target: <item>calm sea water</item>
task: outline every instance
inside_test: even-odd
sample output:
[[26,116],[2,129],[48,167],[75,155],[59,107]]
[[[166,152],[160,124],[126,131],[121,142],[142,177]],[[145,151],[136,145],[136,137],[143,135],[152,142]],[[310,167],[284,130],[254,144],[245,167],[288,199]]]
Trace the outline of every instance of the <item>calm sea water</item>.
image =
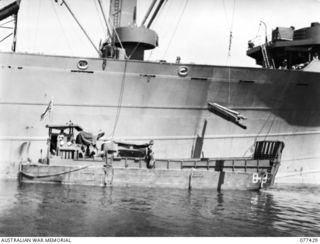
[[0,181],[0,236],[69,236],[73,237],[134,236],[208,236],[216,237],[227,236],[245,237],[252,236],[320,236],[320,187],[290,187],[284,186],[262,192],[240,191],[226,191],[219,193],[213,190],[194,190],[190,192],[186,190],[135,188],[108,188],[39,184],[18,184],[14,181]]

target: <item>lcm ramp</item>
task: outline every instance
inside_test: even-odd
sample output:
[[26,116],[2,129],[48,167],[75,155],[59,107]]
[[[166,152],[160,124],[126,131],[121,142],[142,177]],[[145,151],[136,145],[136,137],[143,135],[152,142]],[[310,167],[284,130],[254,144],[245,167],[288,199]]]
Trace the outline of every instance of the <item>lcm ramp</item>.
[[20,4],[20,0],[16,0],[14,1],[3,1],[3,3],[0,3],[0,21],[1,21],[12,15],[16,15],[18,13]]
[[307,66],[303,68],[303,71],[316,72],[320,72],[320,60],[312,60]]

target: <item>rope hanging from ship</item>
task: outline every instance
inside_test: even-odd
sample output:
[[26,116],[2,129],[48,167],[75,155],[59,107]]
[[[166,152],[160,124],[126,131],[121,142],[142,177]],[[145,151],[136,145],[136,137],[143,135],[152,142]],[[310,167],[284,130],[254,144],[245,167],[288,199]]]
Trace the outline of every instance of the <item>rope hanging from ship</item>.
[[63,36],[66,41],[68,47],[72,55],[74,55],[74,54],[71,43],[70,43],[69,39],[68,39],[63,25],[62,24],[61,20],[56,9],[56,7],[53,1],[51,0],[49,0],[51,4],[57,19],[59,23],[60,27],[62,31]]
[[[114,38],[118,41],[121,48],[124,49],[122,42],[117,31],[116,30],[115,26],[112,23],[110,16],[107,18],[101,2],[101,0],[97,0],[100,8],[100,11],[101,13],[107,29],[107,31],[109,38],[116,37]],[[125,55],[126,60],[128,58],[126,54]],[[95,0],[95,4],[96,6],[96,2]],[[114,40],[113,41],[114,43]]]
[[184,6],[180,15],[178,21],[175,26],[175,28],[172,34],[166,49],[163,55],[163,59],[165,59],[166,54],[169,49],[172,42],[177,31],[179,25],[185,12],[186,8],[188,4],[189,0],[186,0]]
[[122,106],[123,97],[125,85],[126,76],[127,68],[128,59],[126,57],[124,65],[124,69],[122,78],[120,92],[117,106],[117,110],[115,118],[114,126],[111,134],[111,138],[113,138],[115,134],[116,130],[120,115]]
[[[279,108],[284,101],[285,97],[278,97],[273,100],[273,104],[270,107],[274,109],[270,109],[270,110],[267,117],[265,121],[261,127],[259,131],[255,137],[254,142],[256,142],[259,137],[261,137],[262,132],[266,126],[269,121],[271,120],[271,116],[273,115],[273,117],[269,127],[267,130],[267,131],[264,136],[264,140],[265,140],[270,136],[272,128],[274,127],[274,124],[277,118],[277,117],[275,114],[275,110],[279,109]],[[283,87],[280,88],[283,89],[284,89],[289,86],[290,82],[290,80],[288,79],[283,83]]]
[[[119,119],[121,111],[125,84],[127,65],[128,61],[138,47],[140,43],[138,43],[130,55],[125,54],[125,58],[124,69],[121,84],[120,91],[115,118],[113,129],[110,136],[112,138],[114,137]],[[99,4],[100,10],[106,26],[109,36],[112,36],[112,32],[117,40],[118,40],[121,48],[124,49],[123,45],[117,32],[115,27],[112,23],[110,17],[107,19],[104,12],[101,1],[97,0]],[[69,6],[66,2],[66,0],[61,0],[61,4],[59,5],[64,5],[77,23],[83,32],[96,50],[97,50],[99,54],[100,56],[100,51],[96,48],[92,41],[73,13]],[[95,3],[96,9],[98,10],[96,2]],[[58,0],[54,0],[57,2],[58,4]]]
[[[107,29],[107,34],[110,38],[112,36],[112,32],[110,26],[109,28],[110,23],[108,23],[108,21],[106,17],[105,12],[103,8],[102,4],[100,0],[97,0],[100,8],[100,11],[102,15],[103,19],[105,23],[105,25]],[[96,2],[95,0],[95,4],[96,6]],[[98,9],[97,12],[99,12]]]
[[93,41],[88,34],[77,18],[68,4],[66,0],[61,0],[61,3],[59,3],[59,0],[55,0],[55,2],[61,6],[64,5],[68,11],[83,33],[91,44],[92,46],[98,54],[100,56],[101,56],[101,52],[96,46]]
[[[162,36],[164,40],[168,34],[169,30],[169,28],[165,28],[165,30],[163,34],[161,33],[160,35],[160,30],[162,29],[158,30],[159,37],[160,36]],[[163,8],[161,9],[164,9],[164,6],[167,5],[167,10],[168,9],[171,9],[172,6],[174,1],[169,1],[169,2],[168,6],[167,4],[168,0],[166,0],[163,5]],[[152,56],[154,49],[152,49],[151,51],[150,49],[149,55],[147,59],[148,60],[150,60]],[[157,20],[159,25],[159,18],[160,17],[156,18],[157,19],[153,21],[153,26],[154,24]],[[144,25],[144,22],[142,22],[142,25]],[[160,26],[162,26],[161,23]]]
[[225,14],[226,20],[228,26],[229,32],[229,41],[228,50],[227,54],[226,63],[228,67],[228,104],[232,103],[231,102],[231,68],[230,64],[231,56],[232,43],[233,33],[234,20],[235,12],[236,0],[233,1],[233,5],[231,21],[229,24],[229,18],[228,20],[227,12],[224,0],[222,0],[223,5]]
[[[271,134],[271,131],[273,127],[276,120],[276,116],[272,114],[275,112],[272,110],[270,110],[266,119],[261,127],[259,131],[254,138],[254,142],[253,143],[243,155],[244,156],[249,152],[247,151],[252,151],[254,150],[254,146],[257,141],[259,137],[262,137],[262,132],[266,126],[267,124],[270,120],[272,115],[273,115],[273,117],[270,125],[267,131],[264,135],[263,141],[264,140],[268,140],[266,139],[270,136],[276,136],[273,134]],[[275,103],[279,103],[280,105],[281,101],[280,100],[276,100]],[[276,106],[275,104],[274,107]]]
[[39,0],[38,4],[38,8],[36,20],[35,33],[35,35],[33,45],[33,52],[35,52],[36,48],[36,46],[38,39],[39,22],[39,21],[41,10],[41,6],[42,0]]
[[[224,0],[222,0],[225,13],[226,20],[229,26],[229,43],[227,56],[228,74],[228,104],[230,104],[231,94],[231,68],[230,64],[231,54],[232,44],[233,32],[234,18],[235,12],[236,0],[233,1],[233,6],[231,22],[230,25],[228,19],[227,12]],[[253,147],[260,136],[263,130],[269,121],[272,114],[272,111],[270,111],[267,118],[258,133],[255,137],[253,145]],[[264,137],[265,141],[269,135],[274,124],[276,119],[276,116],[274,116],[269,127],[267,132]],[[260,23],[257,35],[259,34],[261,24]],[[250,150],[252,149],[252,145],[249,149]],[[247,153],[246,151],[245,154]]]
[[225,14],[226,20],[228,26],[229,32],[229,42],[227,58],[231,56],[231,50],[233,34],[234,19],[235,13],[236,0],[233,1],[232,15],[231,19],[231,23],[229,25],[229,20],[227,14],[226,5],[225,7],[225,2],[226,1],[222,0]]
[[[267,117],[265,121],[261,127],[258,133],[254,136],[254,140],[251,146],[246,150],[242,156],[246,156],[248,152],[253,153],[254,149],[255,149],[255,145],[258,139],[261,135],[262,132],[269,120],[272,114],[272,112],[269,112]],[[268,133],[265,134],[264,140],[266,140],[269,135],[271,131],[271,128],[274,122],[275,118],[274,118],[272,123],[270,127],[269,128]]]
[[[101,18],[101,15],[98,16],[100,25],[102,30],[103,30],[104,39],[107,39],[108,35],[108,26],[107,28],[107,32],[106,34],[105,27],[103,24],[103,22]],[[95,10],[96,8],[97,13],[99,13],[99,8],[96,0],[92,1],[94,2]],[[102,15],[104,15],[104,12],[101,5],[100,11],[102,12]]]

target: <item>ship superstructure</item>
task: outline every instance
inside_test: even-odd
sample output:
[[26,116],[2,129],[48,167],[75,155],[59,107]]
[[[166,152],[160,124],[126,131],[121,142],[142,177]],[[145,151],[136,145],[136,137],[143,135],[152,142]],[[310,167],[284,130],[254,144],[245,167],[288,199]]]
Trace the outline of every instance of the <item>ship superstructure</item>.
[[[2,175],[15,175],[11,169],[16,168],[22,159],[34,161],[41,157],[46,147],[46,132],[43,124],[61,124],[70,120],[87,128],[93,132],[101,130],[106,132],[106,139],[111,138],[119,140],[144,141],[152,139],[156,142],[154,150],[159,158],[214,157],[234,157],[245,156],[242,152],[252,153],[252,146],[257,139],[281,140],[285,142],[286,148],[282,156],[282,163],[276,182],[309,183],[319,183],[320,133],[320,105],[319,62],[313,59],[301,70],[279,69],[281,61],[275,61],[275,65],[258,68],[201,65],[143,61],[144,50],[158,46],[158,35],[148,27],[155,17],[162,1],[153,1],[142,25],[136,23],[136,0],[125,1],[113,0],[110,6],[110,18],[105,18],[109,29],[110,37],[97,48],[99,58],[70,57],[9,52],[0,53],[0,110],[1,114],[0,139],[1,171]],[[229,109],[246,117],[245,128],[232,123],[232,116],[228,116]],[[257,63],[263,64],[263,48],[250,47],[248,54],[257,58]],[[208,103],[216,103],[224,115],[211,113],[208,109]],[[40,121],[40,116],[48,106],[49,101],[52,105],[51,111],[44,121]]]
[[316,22],[311,24],[310,27],[303,28],[295,30],[294,26],[288,27],[278,27],[272,31],[272,40],[268,41],[267,36],[263,45],[255,45],[254,41],[249,41],[247,55],[255,59],[257,64],[266,68],[285,69],[301,69],[307,66],[310,62],[319,60],[320,46],[320,23]]

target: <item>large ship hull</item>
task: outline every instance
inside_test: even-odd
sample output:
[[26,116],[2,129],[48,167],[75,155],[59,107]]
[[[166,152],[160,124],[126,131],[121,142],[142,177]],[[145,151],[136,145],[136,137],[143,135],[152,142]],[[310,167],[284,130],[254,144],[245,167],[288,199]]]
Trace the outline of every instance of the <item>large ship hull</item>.
[[[107,136],[133,141],[146,141],[152,138],[155,142],[154,150],[157,157],[186,158],[191,156],[197,136],[201,134],[206,119],[207,123],[202,152],[204,157],[234,157],[250,155],[255,139],[265,139],[280,140],[286,142],[276,183],[320,183],[320,92],[319,73],[309,72],[233,67],[145,62],[141,61],[131,61],[38,55],[11,53],[0,53],[0,145],[1,175],[16,176],[15,168],[21,160],[28,157],[34,161],[45,155],[47,137],[45,124],[62,124],[71,121],[92,132],[105,131]],[[242,128],[208,111],[207,102],[215,102],[239,112],[248,118],[245,122],[247,129]],[[51,99],[55,102],[50,116],[44,121],[40,121],[40,117]],[[188,73],[185,77],[179,76],[178,71],[181,66],[188,67]],[[85,70],[77,68],[78,62],[85,59],[89,67]]]

